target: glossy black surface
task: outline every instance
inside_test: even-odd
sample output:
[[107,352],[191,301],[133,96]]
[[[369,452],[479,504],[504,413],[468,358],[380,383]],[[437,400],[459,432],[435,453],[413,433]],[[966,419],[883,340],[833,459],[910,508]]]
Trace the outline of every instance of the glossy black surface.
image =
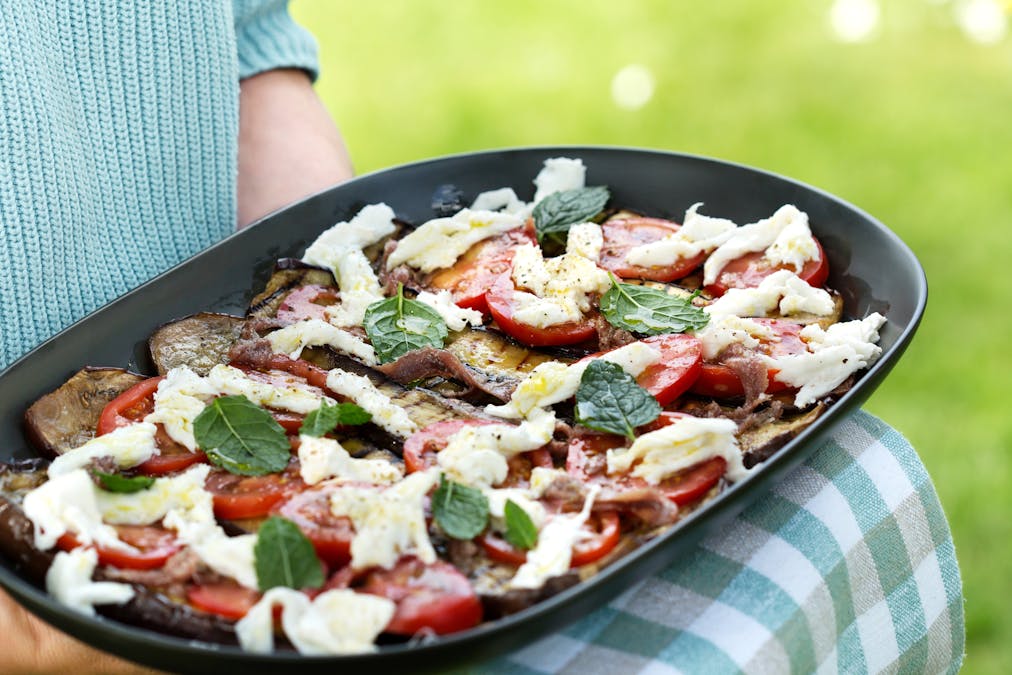
[[832,267],[829,285],[843,292],[847,317],[859,318],[877,310],[889,319],[881,332],[882,357],[830,411],[754,473],[679,524],[672,532],[639,549],[596,577],[520,614],[427,644],[388,646],[370,655],[320,658],[287,653],[260,656],[221,646],[182,640],[108,621],[75,614],[14,573],[8,562],[0,559],[0,582],[36,614],[85,642],[148,665],[187,672],[224,672],[271,673],[299,663],[299,672],[340,672],[392,668],[417,671],[455,666],[505,653],[591,612],[631,584],[665,566],[707,532],[740,511],[807,456],[835,424],[863,402],[893,366],[912,337],[925,307],[927,290],[923,271],[910,249],[882,224],[849,204],[809,186],[765,172],[705,158],[636,149],[565,147],[491,151],[421,162],[364,176],[301,202],[216,245],[85,318],[30,353],[0,375],[0,460],[33,455],[22,434],[21,418],[26,407],[39,396],[53,389],[84,365],[123,366],[150,373],[145,344],[149,332],[166,321],[202,310],[242,313],[249,298],[262,286],[278,256],[298,255],[324,228],[354,215],[363,205],[384,200],[403,219],[420,223],[430,217],[434,189],[448,183],[458,186],[468,201],[482,190],[511,185],[523,200],[533,197],[532,180],[547,157],[581,157],[588,168],[587,185],[608,185],[612,192],[612,204],[680,221],[687,207],[698,201],[706,203],[703,212],[745,223],[767,216],[784,203],[792,203],[809,214],[813,231],[823,243]]

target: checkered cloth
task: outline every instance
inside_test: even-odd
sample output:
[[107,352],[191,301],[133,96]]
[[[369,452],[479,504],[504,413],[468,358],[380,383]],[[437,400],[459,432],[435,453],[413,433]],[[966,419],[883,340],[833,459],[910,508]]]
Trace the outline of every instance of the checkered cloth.
[[932,483],[914,450],[900,434],[869,414],[860,411],[839,426],[833,436],[771,493],[760,498],[723,531],[704,540],[693,552],[576,624],[508,656],[470,671],[494,673],[571,673],[579,675],[641,673],[931,672],[956,672],[961,664],[965,640],[961,585],[952,538]]

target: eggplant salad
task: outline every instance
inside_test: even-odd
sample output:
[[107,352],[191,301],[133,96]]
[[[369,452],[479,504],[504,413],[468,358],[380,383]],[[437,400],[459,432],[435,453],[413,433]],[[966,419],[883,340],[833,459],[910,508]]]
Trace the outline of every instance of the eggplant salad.
[[673,525],[751,471],[818,418],[881,353],[876,341],[885,317],[844,318],[841,295],[825,287],[830,265],[803,212],[789,203],[755,223],[741,225],[690,206],[680,224],[613,204],[608,186],[588,186],[581,159],[549,158],[534,180],[534,200],[523,202],[511,188],[489,189],[465,204],[459,191],[438,191],[432,220],[414,224],[400,220],[386,203],[372,204],[320,234],[299,259],[282,259],[243,317],[203,312],[162,326],[148,340],[157,376],[149,377],[114,368],[87,367],[26,410],[26,432],[41,458],[0,465],[0,552],[65,606],[169,634],[265,653],[346,654],[373,651],[380,645],[463,631],[528,607],[591,576]]

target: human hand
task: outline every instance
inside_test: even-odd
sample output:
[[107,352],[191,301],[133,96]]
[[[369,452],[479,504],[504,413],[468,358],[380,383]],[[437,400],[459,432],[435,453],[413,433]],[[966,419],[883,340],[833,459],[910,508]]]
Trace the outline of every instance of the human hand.
[[3,647],[0,651],[0,672],[7,674],[37,675],[41,674],[108,675],[149,675],[156,672],[94,649],[46,624],[19,605],[4,591],[0,589],[0,633],[3,637]]
[[240,228],[277,209],[353,176],[352,166],[338,129],[316,94],[306,73],[299,70],[282,69],[265,72],[240,81],[238,171],[237,184],[238,206],[238,224]]

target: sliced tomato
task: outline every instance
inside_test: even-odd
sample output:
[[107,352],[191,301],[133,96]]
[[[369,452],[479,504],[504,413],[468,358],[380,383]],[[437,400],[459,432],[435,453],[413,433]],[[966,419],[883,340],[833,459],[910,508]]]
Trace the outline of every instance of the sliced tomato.
[[509,272],[499,276],[486,293],[486,300],[492,316],[501,330],[522,343],[531,346],[553,346],[579,343],[592,339],[596,334],[594,323],[589,317],[582,321],[565,323],[542,328],[517,321],[514,317],[515,310],[514,297],[517,292]]
[[414,635],[422,631],[431,631],[441,635],[462,631],[477,625],[482,620],[482,606],[478,597],[467,578],[450,563],[440,560],[427,565],[414,557],[402,558],[391,570],[377,569],[367,575],[363,584],[355,590],[388,598],[396,603],[396,611],[385,632],[403,635]]
[[[732,369],[725,365],[717,363],[703,362],[699,375],[689,390],[698,395],[721,399],[742,397],[745,392],[741,381]],[[807,346],[800,336],[803,325],[788,320],[778,319],[757,318],[752,320],[770,329],[773,335],[773,339],[761,339],[757,352],[774,357],[803,353],[807,352]],[[788,389],[789,385],[775,379],[777,369],[768,369],[766,393],[774,393]]]
[[212,471],[206,479],[205,488],[212,493],[215,515],[219,518],[229,520],[258,517],[268,514],[274,506],[288,496],[304,488],[305,485],[291,463],[284,473],[259,476],[244,476],[233,474],[223,470]]
[[334,516],[330,509],[330,492],[323,490],[308,490],[297,493],[274,507],[274,511],[295,523],[310,540],[321,560],[336,568],[347,564],[351,558],[350,548],[354,533],[354,526],[349,518]]
[[[96,546],[99,564],[126,569],[149,570],[162,567],[169,558],[182,548],[173,532],[158,526],[116,525],[115,529],[120,540],[136,548],[136,552],[123,551],[119,549]],[[61,550],[68,551],[82,545],[73,533],[67,532],[58,539],[57,545]]]
[[[792,266],[784,264],[771,264],[765,257],[765,251],[746,254],[727,263],[720,271],[715,282],[704,288],[714,296],[723,295],[729,288],[749,288],[756,287],[767,277],[780,270],[786,269],[794,272],[798,271]],[[813,287],[822,287],[828,279],[829,269],[828,261],[821,245],[816,238],[818,259],[805,262],[798,276]]]
[[298,321],[310,319],[325,319],[325,313],[326,307],[337,303],[339,296],[338,289],[333,287],[317,285],[307,285],[296,289],[289,293],[280,304],[277,311],[277,318],[286,323],[294,323]]
[[461,307],[473,309],[487,314],[489,309],[485,296],[486,292],[500,275],[510,271],[515,248],[521,244],[535,244],[536,240],[531,222],[527,226],[515,229],[477,243],[470,248],[453,266],[435,272],[427,279],[427,285],[435,289],[451,291],[456,304]]
[[603,243],[599,264],[622,278],[631,278],[667,282],[683,278],[702,265],[706,257],[705,252],[688,259],[680,259],[667,266],[642,267],[627,263],[626,257],[631,249],[638,246],[656,242],[678,231],[681,227],[676,223],[663,219],[643,217],[610,219],[602,225]]
[[221,583],[196,585],[188,587],[186,593],[189,602],[198,609],[230,619],[242,619],[263,596],[260,592],[241,586],[235,583],[221,582]]
[[[591,514],[584,528],[588,531],[589,537],[576,543],[573,548],[570,566],[573,568],[588,564],[601,558],[615,548],[621,536],[621,523],[619,515],[613,511]],[[496,561],[519,566],[527,561],[527,552],[514,547],[496,532],[487,532],[479,537],[479,541],[489,558]]]
[[686,391],[697,379],[702,367],[702,344],[696,337],[685,334],[665,334],[646,338],[642,341],[660,350],[661,356],[660,361],[646,368],[637,378],[637,383],[654,396],[662,406],[668,405]]
[[154,410],[154,394],[165,376],[159,376],[144,380],[126,390],[107,404],[100,415],[96,430],[96,434],[100,436],[109,433],[117,428],[129,425],[140,421]]

